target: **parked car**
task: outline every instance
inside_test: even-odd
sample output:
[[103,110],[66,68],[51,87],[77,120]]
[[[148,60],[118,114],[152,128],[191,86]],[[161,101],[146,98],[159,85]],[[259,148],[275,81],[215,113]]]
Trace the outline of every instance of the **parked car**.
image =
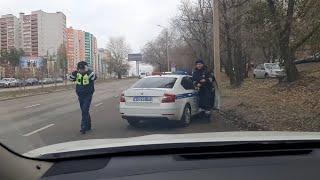
[[198,93],[195,89],[193,84],[192,77],[187,75],[164,75],[162,76],[149,76],[142,79],[137,82],[130,88],[126,90],[121,94],[120,101],[120,112],[122,116],[130,125],[135,126],[139,124],[143,120],[155,119],[172,120],[180,122],[184,126],[190,125],[191,117],[199,113],[198,102]]
[[256,78],[273,78],[283,76],[285,75],[284,70],[280,68],[279,64],[275,63],[263,63],[265,64],[261,64],[256,67],[253,72],[253,76]]
[[41,84],[50,84],[54,83],[54,80],[51,78],[44,78],[38,82]]
[[26,81],[21,79],[16,79],[15,82],[17,87],[25,86],[26,85]]
[[25,80],[26,84],[27,85],[31,85],[31,86],[39,84],[39,80],[36,78],[29,78]]
[[58,83],[63,83],[64,82],[63,78],[59,77],[55,79],[55,82]]
[[4,79],[0,80],[0,87],[12,87],[16,86],[16,79],[14,78],[2,78]]
[[140,79],[144,78],[145,76],[146,78],[146,73],[142,72],[144,73],[140,73],[139,78]]

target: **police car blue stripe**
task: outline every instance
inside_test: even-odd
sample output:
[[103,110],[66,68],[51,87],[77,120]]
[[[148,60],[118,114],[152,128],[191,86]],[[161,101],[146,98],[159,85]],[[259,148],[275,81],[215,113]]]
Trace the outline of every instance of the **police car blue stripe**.
[[196,92],[192,93],[188,93],[180,94],[176,95],[176,99],[180,99],[193,97],[198,95],[198,93]]

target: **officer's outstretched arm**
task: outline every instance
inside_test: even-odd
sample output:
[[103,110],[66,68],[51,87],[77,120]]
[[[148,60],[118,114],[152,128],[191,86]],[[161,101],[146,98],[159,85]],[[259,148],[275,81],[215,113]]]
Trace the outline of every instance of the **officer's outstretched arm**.
[[76,81],[77,71],[75,71],[71,73],[68,78],[69,78],[70,81]]
[[89,78],[91,81],[95,81],[97,78],[96,74],[92,71],[91,73],[90,71]]

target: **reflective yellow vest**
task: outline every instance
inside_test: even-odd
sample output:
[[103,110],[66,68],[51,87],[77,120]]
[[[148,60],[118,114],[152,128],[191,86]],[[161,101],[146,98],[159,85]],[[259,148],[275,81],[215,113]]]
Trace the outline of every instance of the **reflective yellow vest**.
[[87,74],[83,75],[81,73],[77,73],[76,82],[78,85],[88,85],[89,83],[89,76]]

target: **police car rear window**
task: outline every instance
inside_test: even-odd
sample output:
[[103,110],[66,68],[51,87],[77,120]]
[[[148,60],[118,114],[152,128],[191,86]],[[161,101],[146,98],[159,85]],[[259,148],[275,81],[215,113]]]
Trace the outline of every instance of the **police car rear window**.
[[178,78],[170,77],[149,77],[151,78],[146,78],[139,80],[134,86],[133,84],[133,88],[165,88],[172,89],[177,79]]

